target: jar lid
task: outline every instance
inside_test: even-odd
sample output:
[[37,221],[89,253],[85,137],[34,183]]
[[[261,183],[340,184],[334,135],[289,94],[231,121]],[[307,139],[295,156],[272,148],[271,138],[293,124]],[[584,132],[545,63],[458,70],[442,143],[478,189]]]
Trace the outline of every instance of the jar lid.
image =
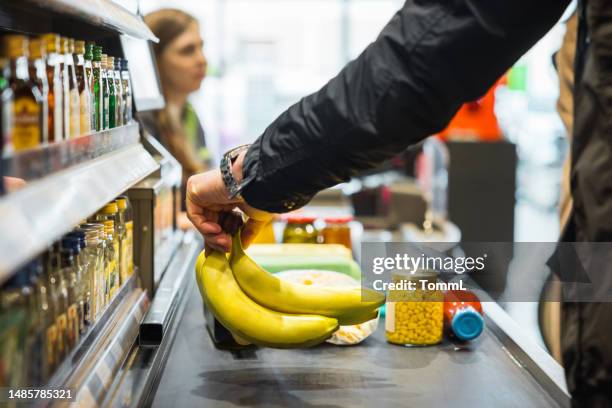
[[116,200],[105,205],[100,211],[101,214],[114,214],[118,212],[118,206],[116,202]]
[[120,210],[125,210],[127,207],[127,198],[122,196],[120,197],[118,197],[116,201],[117,205]]
[[324,220],[327,223],[331,223],[344,224],[353,221],[353,216],[349,215],[344,216],[330,217],[325,217]]
[[309,224],[314,222],[314,221],[318,218],[314,216],[300,215],[290,215],[285,217],[285,220],[290,224]]

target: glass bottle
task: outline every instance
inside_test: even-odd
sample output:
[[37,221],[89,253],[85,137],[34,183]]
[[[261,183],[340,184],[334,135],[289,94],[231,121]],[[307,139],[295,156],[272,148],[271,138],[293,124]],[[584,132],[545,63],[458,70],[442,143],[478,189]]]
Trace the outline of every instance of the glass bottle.
[[68,295],[67,286],[63,274],[61,254],[61,250],[59,244],[54,244],[51,254],[50,259],[48,275],[51,302],[54,306],[55,318],[57,333],[55,353],[55,363],[57,367],[67,353],[68,349],[68,321],[67,316],[69,303],[68,302]]
[[101,74],[102,72],[101,80],[103,96],[103,129],[109,129],[110,121],[109,113],[110,105],[109,107],[110,99],[110,88],[108,74],[108,68],[107,55],[102,53],[101,58]]
[[98,305],[97,300],[99,296],[97,289],[104,274],[104,264],[103,260],[104,250],[104,242],[101,236],[103,229],[103,224],[82,224],[81,227],[85,232],[85,247],[83,251],[87,260],[86,262],[88,266],[82,280],[84,285],[83,290],[85,294],[86,304],[89,305],[85,315],[86,325],[92,325],[98,314]]
[[65,248],[63,239],[62,243],[63,247],[61,251],[61,267],[63,279],[65,289],[67,297],[67,327],[66,331],[67,335],[67,346],[66,353],[76,346],[79,336],[78,300],[76,290],[76,284],[77,266],[75,262],[75,246]]
[[115,94],[116,96],[116,126],[120,126],[124,125],[124,112],[123,86],[121,76],[121,67],[122,59],[116,56],[114,63]]
[[57,335],[57,331],[55,323],[54,311],[50,302],[49,295],[48,278],[45,273],[45,262],[48,257],[48,253],[45,253],[41,258],[40,268],[35,269],[37,274],[33,282],[34,292],[36,299],[36,304],[39,324],[41,328],[42,333],[41,354],[42,352],[41,367],[41,375],[40,373],[41,384],[46,382],[50,377],[55,365],[54,360]]
[[11,132],[12,138],[12,145],[5,146],[8,150],[13,149],[17,151],[34,147],[41,143],[42,135],[40,120],[42,107],[42,95],[35,82],[29,78],[26,56],[28,41],[24,35],[7,35],[3,37],[5,55],[10,59],[7,68],[7,77],[14,96],[13,101],[12,126]]
[[48,130],[49,126],[48,119],[49,115],[48,106],[48,95],[49,89],[45,65],[46,49],[44,48],[41,40],[37,38],[32,38],[29,42],[29,50],[28,67],[29,77],[36,83],[41,95],[41,113],[40,117],[41,133],[41,142],[44,144],[48,143]]
[[68,88],[68,98],[64,105],[69,114],[67,118],[68,122],[66,124],[69,128],[65,132],[69,135],[69,139],[77,137],[81,135],[80,128],[80,103],[79,90],[77,81],[73,55],[74,51],[74,40],[70,38],[66,38],[62,37],[62,51],[64,55],[65,72],[67,76]]
[[23,295],[27,300],[27,321],[28,323],[25,348],[27,360],[26,375],[26,386],[38,386],[43,384],[45,380],[44,376],[44,335],[45,331],[38,303],[37,286],[42,274],[42,263],[40,257],[27,265],[28,283],[22,291]]
[[124,118],[123,123],[128,124],[132,119],[132,91],[131,84],[128,67],[128,60],[122,58],[121,65],[121,72],[123,95],[123,102]]
[[0,386],[12,388],[17,388],[25,385],[26,364],[24,364],[26,359],[24,347],[27,323],[27,303],[23,296],[23,288],[27,283],[27,271],[23,270],[18,271],[3,285],[0,297],[0,362],[3,368],[0,372]]
[[97,119],[95,99],[94,79],[93,66],[93,51],[94,43],[87,43],[85,47],[84,62],[85,76],[87,80],[87,85],[89,90],[90,102],[89,100],[90,112],[90,131],[93,132],[97,130]]
[[341,217],[327,217],[324,219],[325,225],[321,232],[324,244],[339,244],[343,245],[349,249],[352,249],[351,234],[350,223],[353,219],[352,216],[345,216]]
[[103,113],[104,109],[103,74],[102,63],[101,64],[102,47],[98,46],[94,46],[92,65],[93,73],[94,103],[94,109],[96,112],[96,131],[103,130],[104,117]]
[[48,111],[48,142],[52,143],[63,140],[63,77],[61,67],[60,56],[58,53],[60,49],[60,40],[57,34],[50,33],[42,35],[42,39],[46,48],[46,52],[45,67],[47,76],[48,88],[48,95],[47,99]]
[[[8,60],[4,58],[0,58],[0,157],[4,157],[7,150],[6,149],[5,145],[12,145],[12,116],[13,112],[14,96],[12,89],[9,85],[8,77],[6,75],[6,67],[8,64]],[[4,191],[4,187],[3,180],[0,178],[0,196]],[[1,165],[0,167],[0,173],[2,170]]]
[[118,210],[115,221],[120,250],[119,264],[120,266],[119,270],[120,274],[120,284],[123,284],[129,276],[128,259],[127,250],[128,252],[128,244],[126,222],[125,218],[127,206],[127,199],[125,196],[121,196],[116,199]]
[[80,133],[84,135],[91,133],[91,107],[90,103],[91,99],[89,81],[85,67],[85,41],[74,41],[73,63],[75,64],[76,77],[79,94],[80,118]]
[[113,128],[117,126],[117,98],[114,74],[114,57],[110,56],[107,56],[107,81],[109,89],[109,128]]
[[127,275],[128,277],[132,275],[134,269],[133,254],[133,217],[131,204],[127,196],[120,196],[117,200],[118,206],[122,216],[125,227],[125,257],[124,257],[127,270]]
[[43,254],[43,274],[37,285],[37,292],[39,300],[39,306],[45,330],[45,336],[44,351],[46,368],[45,377],[47,379],[51,376],[59,362],[58,346],[59,336],[59,332],[57,324],[57,302],[56,294],[50,280],[51,273],[52,259],[55,255],[51,247],[48,251]]

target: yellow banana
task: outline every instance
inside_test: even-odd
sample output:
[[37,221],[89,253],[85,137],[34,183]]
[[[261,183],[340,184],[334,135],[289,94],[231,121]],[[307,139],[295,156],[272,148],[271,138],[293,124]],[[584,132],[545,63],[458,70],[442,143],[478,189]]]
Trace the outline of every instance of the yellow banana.
[[385,302],[385,297],[382,293],[367,289],[311,286],[281,280],[262,268],[243,251],[239,233],[232,238],[232,250],[230,258],[231,268],[238,283],[244,292],[256,302],[277,312],[314,314],[337,318],[340,325],[357,324],[372,319],[374,312]]
[[225,254],[216,251],[197,264],[201,267],[195,272],[201,292],[209,308],[222,325],[235,335],[244,340],[257,345],[270,347],[285,348],[310,347],[318,344],[329,338],[338,327],[337,320],[329,317],[303,314],[289,315],[270,310],[256,303],[243,292],[235,279]]

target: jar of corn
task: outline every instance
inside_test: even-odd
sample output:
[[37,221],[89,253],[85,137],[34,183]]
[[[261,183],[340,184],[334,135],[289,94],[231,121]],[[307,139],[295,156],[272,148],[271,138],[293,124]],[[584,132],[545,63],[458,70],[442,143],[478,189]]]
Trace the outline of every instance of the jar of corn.
[[437,271],[425,270],[410,274],[402,274],[396,273],[392,274],[392,282],[397,283],[401,282],[409,288],[402,290],[396,290],[390,291],[386,307],[386,337],[388,342],[408,346],[420,346],[433,345],[441,342],[443,334],[443,293],[439,290],[433,290],[427,289],[427,284],[437,282]]

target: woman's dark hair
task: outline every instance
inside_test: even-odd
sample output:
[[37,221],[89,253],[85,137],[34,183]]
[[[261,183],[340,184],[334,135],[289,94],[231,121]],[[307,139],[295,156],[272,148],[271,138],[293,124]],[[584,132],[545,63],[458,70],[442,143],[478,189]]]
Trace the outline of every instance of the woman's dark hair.
[[[181,117],[182,113],[167,104],[165,108],[157,112],[157,123],[161,140],[180,163],[183,168],[183,175],[184,181],[191,175],[204,171],[205,166],[197,157],[187,138]],[[177,9],[165,8],[148,14],[144,17],[144,21],[155,35],[159,38],[159,42],[153,45],[156,58],[159,66],[162,53],[167,46],[184,32],[188,27],[197,21],[192,15]]]

